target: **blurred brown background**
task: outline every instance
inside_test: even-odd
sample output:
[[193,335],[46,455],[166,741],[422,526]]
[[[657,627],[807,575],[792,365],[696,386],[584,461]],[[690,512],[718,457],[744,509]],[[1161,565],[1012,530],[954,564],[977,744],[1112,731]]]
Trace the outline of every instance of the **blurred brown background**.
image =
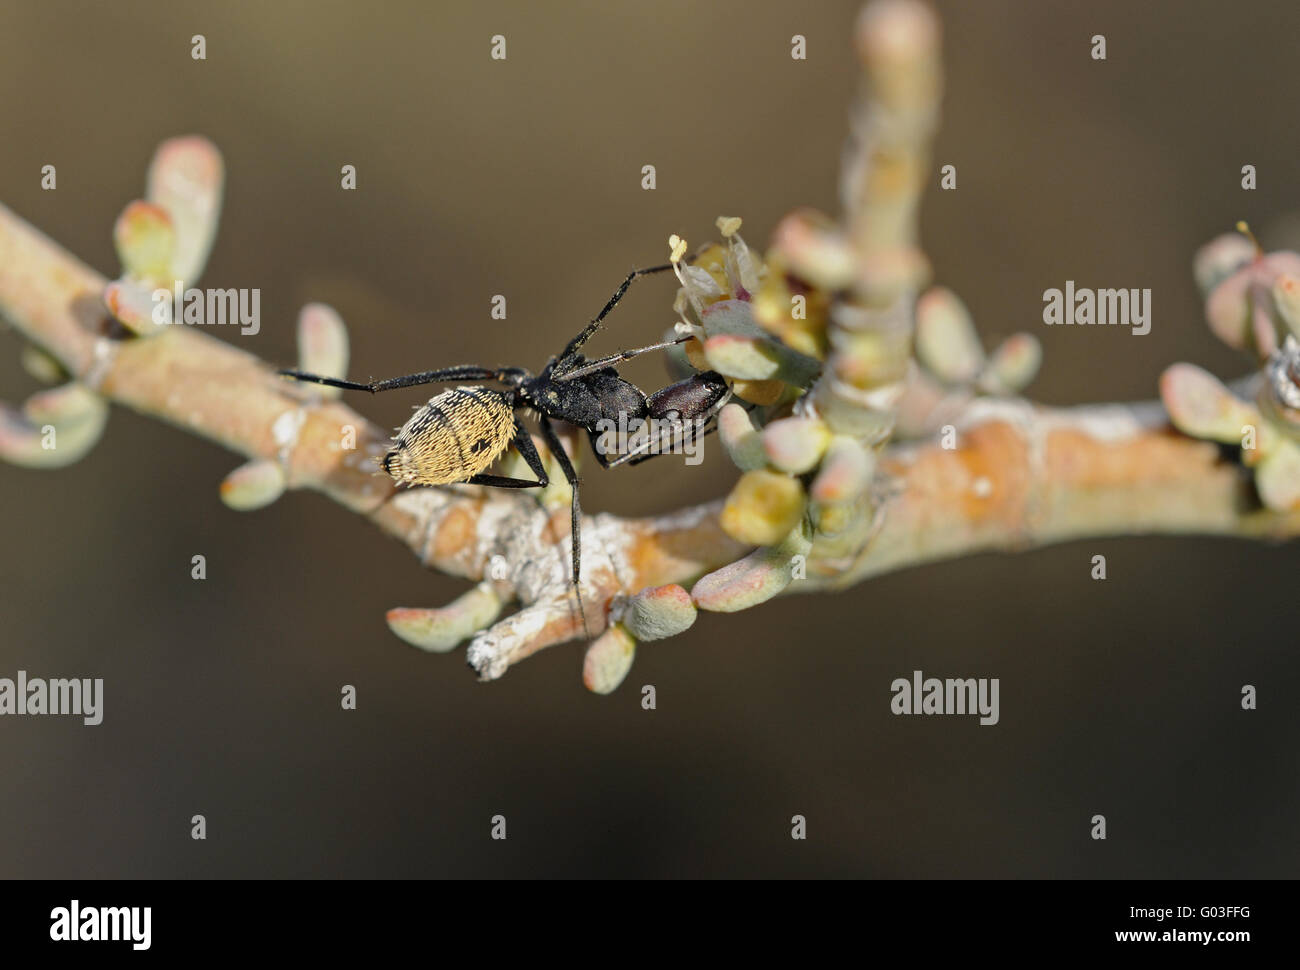
[[[1296,573],[1300,549],[1201,539],[1100,538],[1016,556],[983,556],[880,578],[836,597],[788,597],[741,615],[703,615],[687,635],[643,647],[623,689],[605,698],[582,689],[578,644],[551,649],[484,687],[455,656],[424,656],[386,631],[387,607],[442,605],[465,586],[420,570],[406,551],[318,495],[297,493],[247,516],[221,506],[216,486],[238,459],[180,432],[117,409],[100,447],[73,469],[44,473],[0,467],[0,675],[104,677],[105,723],[92,729],[71,718],[0,718],[0,876],[1296,876],[1298,868]],[[296,310],[308,300],[331,302],[351,325],[354,375],[385,376],[456,362],[539,365],[588,319],[628,269],[663,259],[669,232],[703,242],[718,214],[741,215],[753,244],[796,204],[836,211],[837,164],[856,76],[848,35],[857,3],[315,4],[51,3],[0,5],[0,199],[100,270],[115,275],[111,222],[140,192],[153,147],[172,134],[205,133],[224,151],[229,176],[223,222],[205,284],[262,288],[262,333],[221,336],[276,363],[292,363]],[[1244,216],[1271,242],[1291,244],[1299,143],[1292,111],[1300,7],[1269,2],[1009,2],[942,3],[948,88],[935,162],[958,165],[959,190],[927,195],[922,233],[939,278],[966,299],[989,342],[1028,327],[1045,343],[1046,363],[1031,393],[1049,403],[1152,398],[1160,370],[1182,358],[1231,378],[1245,369],[1204,327],[1189,264],[1196,247]],[[587,478],[585,506],[643,514],[722,494],[735,472],[716,450],[701,469],[667,461]],[[1152,287],[1151,335],[1041,327],[1041,292],[1070,278],[1089,286]],[[912,672],[1001,678],[1002,722],[890,716],[889,683]],[[671,322],[671,282],[641,282],[617,313],[603,348],[650,340]],[[32,390],[11,333],[0,361],[0,394],[16,402]],[[419,391],[354,402],[383,424],[401,423]],[[1241,684],[1259,687],[1260,711],[1239,710]],[[340,685],[358,686],[359,710],[339,711]],[[1108,842],[1087,838],[1092,814],[1108,816]],[[1110,580],[1089,580],[1090,556],[1107,555]],[[489,840],[489,816],[508,817],[508,842]],[[338,190],[342,164],[358,166],[358,191]],[[649,387],[663,372],[641,360],[630,374]],[[508,321],[488,318],[493,293],[508,295]],[[640,685],[657,685],[658,711],[640,710]],[[1108,61],[1089,59],[1092,34],[1107,35]],[[207,815],[208,841],[189,839],[192,814]],[[789,839],[792,814],[808,817],[808,841]],[[490,36],[507,36],[508,60],[489,60]],[[808,37],[808,61],[789,58],[793,33]],[[58,191],[38,188],[45,163],[58,166]],[[1259,168],[1257,192],[1238,186],[1245,163]],[[207,61],[190,60],[192,34],[207,36]],[[193,554],[207,556],[208,580],[189,579]],[[640,190],[643,164],[657,166],[658,190]]]

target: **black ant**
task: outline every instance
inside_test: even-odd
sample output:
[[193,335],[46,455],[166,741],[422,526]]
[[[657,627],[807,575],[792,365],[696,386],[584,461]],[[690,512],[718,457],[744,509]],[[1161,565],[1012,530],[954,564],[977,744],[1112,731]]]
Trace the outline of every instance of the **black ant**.
[[[476,385],[443,391],[417,410],[397,434],[381,465],[399,483],[410,485],[471,484],[505,488],[545,488],[550,482],[535,446],[517,411],[534,410],[544,438],[572,490],[571,517],[572,581],[586,628],[580,590],[580,480],[551,422],[559,419],[586,430],[597,460],[606,469],[627,462],[638,464],[663,452],[654,447],[666,437],[647,437],[612,461],[596,437],[603,426],[627,427],[635,418],[662,428],[665,422],[677,434],[687,434],[686,421],[704,421],[704,435],[714,428],[716,415],[731,394],[724,377],[713,371],[703,372],[648,395],[618,374],[615,365],[648,352],[666,349],[691,338],[682,337],[588,361],[580,352],[636,278],[673,269],[671,263],[630,272],[596,317],[535,375],[520,367],[491,368],[463,365],[367,383],[353,382],[286,369],[280,375],[339,388],[377,392],[438,382],[495,381],[505,385],[505,391]],[[533,480],[484,473],[512,443],[537,479]]]

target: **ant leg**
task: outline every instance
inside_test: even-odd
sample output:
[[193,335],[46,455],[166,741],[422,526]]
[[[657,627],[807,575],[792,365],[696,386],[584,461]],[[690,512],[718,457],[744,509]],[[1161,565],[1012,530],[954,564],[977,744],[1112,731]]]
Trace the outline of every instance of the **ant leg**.
[[[647,451],[655,439],[648,439],[639,449],[623,454],[603,466],[607,468],[613,468],[626,464],[635,466],[654,458],[669,454],[675,454],[672,450],[654,451]],[[716,415],[706,419],[706,426],[702,433],[697,437],[692,434],[688,440],[693,443],[712,433],[717,430]],[[665,437],[661,435],[659,440],[663,441]]]
[[632,459],[631,463],[636,464],[651,457],[657,457],[659,453],[654,453],[647,455],[643,454],[648,444],[640,446],[637,450],[612,458],[601,451],[598,443],[600,439],[594,432],[587,430],[591,450],[599,465],[604,469],[611,469],[627,462]]
[[280,375],[301,381],[354,390],[364,390],[371,393],[444,381],[487,380],[499,379],[497,371],[470,365],[461,365],[454,367],[408,375],[390,379],[365,383],[355,382],[306,373],[291,369],[282,369],[276,372]]
[[579,350],[599,328],[604,319],[621,300],[633,281],[641,277],[667,271],[673,269],[673,263],[642,269],[637,269],[628,274],[596,317],[576,336],[565,347],[558,359],[562,362]]
[[601,451],[598,445],[600,439],[593,430],[587,429],[587,433],[591,450],[597,461],[602,468],[607,469],[611,467],[610,458]]
[[579,488],[580,480],[564,447],[547,416],[543,415],[540,419],[540,426],[547,444],[560,466],[568,484],[571,488],[571,544],[572,578],[575,594],[578,600],[579,610],[585,631],[590,635],[586,620],[581,598],[580,582],[580,568],[581,548],[580,527],[581,511],[579,497]]
[[478,474],[465,481],[468,484],[505,488],[522,488],[545,487],[549,484],[549,479],[531,437],[518,418],[516,418],[513,444],[528,465],[530,469],[537,477],[537,481],[486,474]]
[[[626,461],[630,465],[634,466],[672,452],[658,452],[660,453],[630,455],[626,456],[614,464],[616,464]],[[691,438],[692,443],[699,440],[718,430],[718,426],[715,418],[710,418],[704,431],[700,434],[698,438]]]
[[552,375],[557,380],[570,380],[590,374],[615,364],[634,358],[643,354],[672,347],[678,345],[694,338],[690,334],[648,346],[616,353],[594,361],[584,362],[579,368]]

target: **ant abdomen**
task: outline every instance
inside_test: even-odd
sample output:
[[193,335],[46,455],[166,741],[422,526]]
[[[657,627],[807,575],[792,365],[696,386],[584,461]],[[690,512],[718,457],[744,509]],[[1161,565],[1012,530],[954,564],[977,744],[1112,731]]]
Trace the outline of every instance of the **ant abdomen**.
[[514,436],[514,411],[506,395],[483,386],[453,388],[437,395],[416,411],[395,436],[393,446],[383,459],[384,470],[397,481],[409,485],[437,485],[462,482],[487,469],[508,447]]

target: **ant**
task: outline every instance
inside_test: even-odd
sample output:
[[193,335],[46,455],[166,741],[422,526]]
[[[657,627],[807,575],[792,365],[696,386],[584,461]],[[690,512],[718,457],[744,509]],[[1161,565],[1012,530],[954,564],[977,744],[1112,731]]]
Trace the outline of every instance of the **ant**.
[[[656,441],[649,437],[613,460],[598,444],[597,427],[609,421],[622,428],[634,419],[662,421],[684,433],[686,421],[702,420],[706,426],[701,436],[716,428],[716,416],[732,392],[725,379],[715,371],[702,372],[648,395],[618,374],[615,366],[643,354],[672,347],[692,338],[686,336],[588,361],[580,351],[637,278],[673,269],[673,263],[631,271],[595,318],[535,375],[520,367],[490,368],[462,365],[362,384],[283,368],[278,374],[303,381],[372,393],[438,382],[495,381],[506,386],[503,391],[479,385],[453,388],[437,394],[416,411],[396,435],[382,462],[383,470],[401,485],[472,484],[503,488],[545,488],[549,483],[546,470],[518,411],[535,411],[542,434],[571,488],[571,542],[572,582],[586,629],[579,585],[581,561],[579,478],[551,422],[563,421],[586,430],[597,461],[605,468],[643,462],[663,452],[656,450],[646,453]],[[536,480],[486,474],[487,470],[512,444],[526,463]]]

